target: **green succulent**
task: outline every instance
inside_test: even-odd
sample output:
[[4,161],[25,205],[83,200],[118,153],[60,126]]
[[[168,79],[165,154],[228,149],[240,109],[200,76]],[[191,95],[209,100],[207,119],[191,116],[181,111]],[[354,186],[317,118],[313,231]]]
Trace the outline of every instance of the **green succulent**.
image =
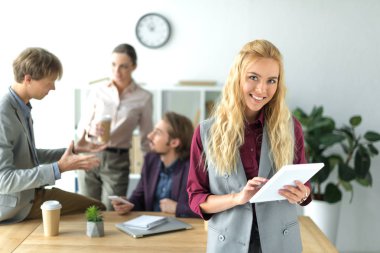
[[[363,136],[359,135],[355,132],[356,128],[361,124],[362,120],[361,116],[357,115],[351,117],[348,125],[337,128],[334,120],[330,117],[323,115],[323,106],[313,108],[310,114],[305,113],[302,109],[298,108],[293,112],[294,116],[299,120],[302,125],[304,134],[306,154],[308,161],[312,163],[317,162],[322,162],[326,165],[311,179],[312,187],[312,192],[314,199],[322,200],[331,203],[335,203],[340,201],[342,197],[342,189],[351,193],[350,203],[353,198],[353,192],[352,181],[355,181],[361,185],[367,187],[372,185],[372,178],[370,170],[371,164],[371,158],[379,154],[379,152],[374,143],[380,140],[380,134],[373,131],[367,131]],[[338,178],[336,182],[326,182],[330,174],[336,167],[338,170]],[[322,190],[322,183],[326,183],[326,187]]]
[[98,222],[103,221],[103,217],[100,210],[97,206],[93,205],[94,206],[90,206],[87,208],[85,213],[87,221],[94,222]]

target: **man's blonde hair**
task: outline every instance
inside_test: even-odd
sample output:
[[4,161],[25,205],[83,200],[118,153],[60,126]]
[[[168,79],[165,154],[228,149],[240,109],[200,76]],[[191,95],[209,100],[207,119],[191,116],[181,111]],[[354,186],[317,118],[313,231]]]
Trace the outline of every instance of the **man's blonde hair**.
[[13,63],[13,67],[14,77],[16,82],[21,83],[26,75],[30,75],[32,79],[36,80],[40,80],[47,77],[57,74],[58,80],[61,79],[63,72],[63,68],[61,63],[59,59],[53,54],[42,48],[27,48],[19,54],[19,56],[15,59]]

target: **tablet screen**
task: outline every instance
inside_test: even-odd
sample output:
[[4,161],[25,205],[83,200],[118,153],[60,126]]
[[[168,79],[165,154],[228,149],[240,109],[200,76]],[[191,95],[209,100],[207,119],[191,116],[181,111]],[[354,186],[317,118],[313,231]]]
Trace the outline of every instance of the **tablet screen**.
[[307,164],[302,164],[288,165],[284,166],[266,183],[262,187],[250,200],[251,203],[263,202],[287,199],[282,196],[277,192],[281,189],[286,185],[291,185],[295,186],[294,180],[298,180],[304,183],[306,182],[321,169],[325,165],[322,163],[311,163]]

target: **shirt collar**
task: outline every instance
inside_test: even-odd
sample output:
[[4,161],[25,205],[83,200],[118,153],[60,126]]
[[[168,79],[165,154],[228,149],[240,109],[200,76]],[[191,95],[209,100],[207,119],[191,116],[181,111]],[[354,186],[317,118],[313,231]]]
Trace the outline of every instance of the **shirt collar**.
[[260,110],[259,114],[255,121],[251,123],[247,122],[249,121],[244,121],[245,127],[253,128],[258,127],[256,126],[262,127],[264,126],[265,118],[264,114],[264,110]]
[[171,174],[177,166],[178,160],[178,159],[176,160],[169,165],[170,166],[165,167],[164,163],[161,160],[161,172],[163,172],[167,174]]
[[[137,86],[134,80],[132,79],[131,83],[129,83],[131,84],[127,86],[123,92],[124,93],[132,93],[137,87]],[[113,82],[112,80],[111,82],[109,82],[107,86],[110,87],[116,87],[116,86]]]
[[26,105],[24,102],[15,92],[10,86],[9,89],[11,94],[16,100],[20,107],[23,114],[27,117],[29,117],[31,113],[32,106],[31,105],[29,101]]

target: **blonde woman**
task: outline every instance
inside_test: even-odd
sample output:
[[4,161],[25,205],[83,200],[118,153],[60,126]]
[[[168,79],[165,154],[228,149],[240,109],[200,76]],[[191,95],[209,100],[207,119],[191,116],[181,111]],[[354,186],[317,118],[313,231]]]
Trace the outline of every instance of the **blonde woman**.
[[256,40],[246,44],[237,56],[227,79],[220,102],[216,108],[211,119],[202,122],[195,132],[192,144],[188,182],[187,187],[191,209],[209,222],[207,252],[301,252],[302,248],[295,204],[307,205],[310,201],[310,185],[296,181],[296,187],[286,185],[279,193],[288,200],[252,204],[248,201],[268,179],[283,165],[306,163],[302,130],[300,123],[293,118],[285,102],[286,88],[284,82],[284,69],[281,53],[273,44],[265,40]]

